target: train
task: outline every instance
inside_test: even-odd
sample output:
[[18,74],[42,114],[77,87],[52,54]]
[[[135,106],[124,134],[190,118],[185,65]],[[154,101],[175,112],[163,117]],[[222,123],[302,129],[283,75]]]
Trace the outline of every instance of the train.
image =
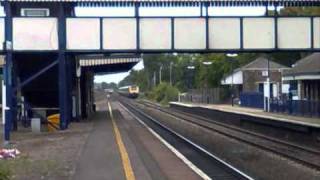
[[132,85],[128,86],[121,87],[118,89],[118,93],[123,96],[125,96],[131,98],[137,98],[139,95],[139,87],[135,85]]

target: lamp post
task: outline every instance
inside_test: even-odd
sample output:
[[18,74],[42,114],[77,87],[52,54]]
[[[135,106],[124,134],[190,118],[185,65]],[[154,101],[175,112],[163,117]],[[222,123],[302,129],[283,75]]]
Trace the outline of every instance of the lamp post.
[[[191,71],[195,69],[195,66],[191,65],[190,65],[186,67],[188,68],[187,69]],[[189,88],[191,88],[192,85],[190,84],[192,84],[190,78],[187,80],[189,80],[188,83]],[[192,75],[189,73],[188,73],[188,74]]]
[[231,87],[232,95],[231,93],[232,103],[231,101],[233,107],[234,105],[234,86],[233,88],[234,82],[234,73],[233,62],[232,58],[234,58],[238,56],[238,54],[234,54],[236,53],[232,54],[227,54],[227,57],[229,57],[231,61],[231,67],[232,71],[231,69],[232,77]]
[[206,88],[208,88],[208,66],[209,66],[213,63],[209,61],[205,61],[201,63],[204,65],[205,65],[206,69],[205,67],[206,71],[206,77],[205,75],[206,79]]
[[213,63],[210,61],[205,61],[201,63],[205,66],[206,71],[205,78],[206,83],[205,86],[205,91],[206,97],[205,95],[206,99],[205,97],[206,100],[206,103],[209,103],[208,92],[208,66],[209,66]]

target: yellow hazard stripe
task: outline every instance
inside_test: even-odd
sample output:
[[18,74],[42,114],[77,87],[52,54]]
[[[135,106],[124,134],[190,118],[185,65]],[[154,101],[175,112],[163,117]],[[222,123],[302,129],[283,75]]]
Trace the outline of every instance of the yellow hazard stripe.
[[122,160],[122,164],[124,169],[125,175],[127,180],[135,180],[134,172],[133,171],[128,154],[123,142],[122,139],[120,132],[115,121],[113,117],[112,110],[110,103],[108,101],[108,106],[110,115],[112,122],[115,135],[116,140],[120,153],[121,158]]

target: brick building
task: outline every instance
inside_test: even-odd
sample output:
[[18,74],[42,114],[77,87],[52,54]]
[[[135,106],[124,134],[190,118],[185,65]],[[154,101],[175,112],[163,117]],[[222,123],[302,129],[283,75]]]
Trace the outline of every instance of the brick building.
[[[221,84],[226,85],[234,85],[236,90],[237,90],[238,94],[242,92],[258,92],[263,93],[266,80],[268,76],[268,59],[265,57],[259,57],[253,61],[235,70],[233,73],[226,76],[222,79]],[[281,94],[282,90],[282,74],[284,70],[288,70],[290,68],[269,60],[270,83],[271,97],[277,97]]]

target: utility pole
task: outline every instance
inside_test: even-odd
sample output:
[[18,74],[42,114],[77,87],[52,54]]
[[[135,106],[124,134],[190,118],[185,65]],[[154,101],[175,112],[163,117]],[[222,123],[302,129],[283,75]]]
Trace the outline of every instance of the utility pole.
[[170,62],[170,68],[169,66],[170,70],[170,84],[172,87],[173,82],[172,84],[172,68],[173,62]]
[[156,85],[156,71],[154,71],[153,78],[153,82],[155,88]]
[[159,69],[159,85],[162,81],[162,70],[163,66],[161,65]]

